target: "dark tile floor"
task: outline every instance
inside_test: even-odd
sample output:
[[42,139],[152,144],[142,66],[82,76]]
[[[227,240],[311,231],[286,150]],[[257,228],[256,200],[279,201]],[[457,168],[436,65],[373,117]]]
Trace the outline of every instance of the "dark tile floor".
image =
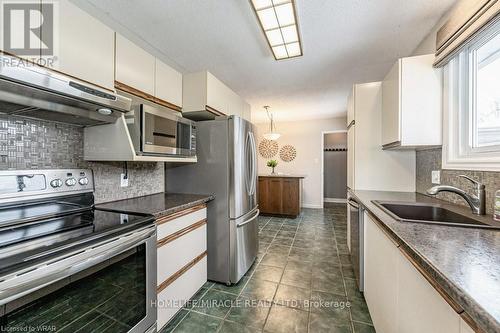
[[349,332],[362,333],[375,332],[363,296],[358,292],[348,254],[346,239],[346,204],[337,204],[324,209],[304,209],[302,215],[296,219],[259,217],[260,252],[257,261],[243,279],[236,286],[229,286],[209,282],[194,296],[195,304],[189,308],[183,309],[161,333],[172,332],[277,332]]

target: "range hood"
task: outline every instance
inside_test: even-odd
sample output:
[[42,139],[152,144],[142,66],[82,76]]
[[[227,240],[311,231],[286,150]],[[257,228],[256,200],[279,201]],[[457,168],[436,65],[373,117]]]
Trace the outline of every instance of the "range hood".
[[73,124],[83,126],[88,126],[113,123],[124,113],[130,111],[131,105],[130,99],[67,76],[36,65],[15,57],[0,54],[0,113],[25,117]]

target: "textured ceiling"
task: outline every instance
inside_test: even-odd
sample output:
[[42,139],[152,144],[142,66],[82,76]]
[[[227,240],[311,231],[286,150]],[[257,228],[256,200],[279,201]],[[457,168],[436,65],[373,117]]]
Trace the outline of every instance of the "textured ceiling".
[[258,122],[266,120],[262,105],[270,105],[277,121],[332,117],[345,115],[346,101],[350,86],[354,83],[381,80],[397,57],[409,55],[455,1],[448,0],[296,0],[299,24],[304,50],[304,57],[280,61],[275,61],[257,22],[250,3],[246,0],[73,0],[78,5],[184,73],[207,69],[232,88],[252,105],[253,119]]

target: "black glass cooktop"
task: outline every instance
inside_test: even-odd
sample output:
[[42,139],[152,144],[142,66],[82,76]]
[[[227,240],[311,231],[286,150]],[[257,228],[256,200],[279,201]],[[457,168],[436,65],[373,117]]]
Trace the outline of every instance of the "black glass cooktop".
[[13,226],[0,227],[0,249],[20,243],[24,243],[42,238],[48,238],[52,236],[54,242],[68,239],[83,235],[103,232],[123,226],[145,221],[145,217],[143,216],[96,210],[88,210],[80,213],[22,224],[17,224]]
[[123,232],[127,232],[145,225],[154,223],[154,218],[150,216],[100,210],[70,202],[56,201],[52,202],[44,202],[6,207],[0,207],[0,272],[11,265],[26,261],[30,258],[46,252],[56,251],[60,248],[70,246],[75,243],[100,240],[104,237],[111,237]]

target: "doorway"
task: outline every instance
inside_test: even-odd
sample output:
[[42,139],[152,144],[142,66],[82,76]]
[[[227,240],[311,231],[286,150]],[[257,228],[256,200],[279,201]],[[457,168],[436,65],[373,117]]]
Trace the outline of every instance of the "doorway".
[[323,206],[328,205],[328,203],[346,203],[347,199],[347,194],[346,190],[347,186],[347,131],[340,131],[322,132],[322,147],[322,190]]

